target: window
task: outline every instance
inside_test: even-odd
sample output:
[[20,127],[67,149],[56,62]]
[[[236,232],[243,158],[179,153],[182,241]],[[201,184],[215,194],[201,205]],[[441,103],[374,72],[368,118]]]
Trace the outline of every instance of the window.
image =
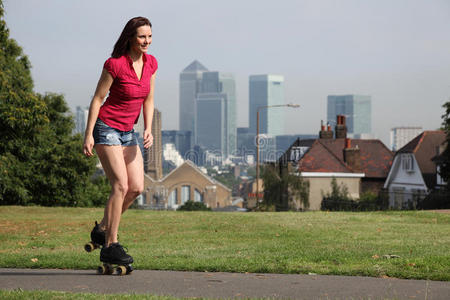
[[181,193],[181,204],[183,204],[188,201],[190,200],[190,186],[188,185],[184,185],[186,186],[182,186]]
[[402,169],[406,171],[407,172],[414,172],[414,167],[413,162],[414,162],[412,154],[403,154],[401,157],[402,165]]
[[170,194],[168,200],[168,207],[171,208],[175,206],[176,206],[177,202],[177,189],[175,188]]
[[203,196],[196,188],[194,191],[194,201],[197,202],[203,202]]
[[290,161],[292,161],[296,162],[300,160],[309,149],[309,147],[292,147],[290,153]]

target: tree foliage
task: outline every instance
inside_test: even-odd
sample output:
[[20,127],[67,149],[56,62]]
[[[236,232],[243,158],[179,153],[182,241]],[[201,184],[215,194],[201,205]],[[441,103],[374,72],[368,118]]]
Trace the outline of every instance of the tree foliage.
[[33,83],[30,70],[31,65],[27,57],[14,40],[9,38],[9,32],[3,19],[3,6],[0,0],[0,204],[26,205],[31,203],[48,206],[56,205],[71,206],[99,205],[106,200],[108,192],[105,193],[105,182],[101,180],[92,181],[91,177],[95,171],[95,160],[85,158],[81,152],[82,139],[81,135],[72,135],[73,121],[69,113],[69,109],[62,95],[52,94],[41,95],[33,92]]
[[181,211],[211,211],[211,208],[208,208],[204,203],[200,202],[195,202],[191,200],[190,200],[186,202],[176,210]]
[[442,116],[443,122],[442,121],[442,126],[444,130],[446,133],[446,141],[447,145],[443,153],[442,154],[442,162],[440,170],[440,175],[447,183],[447,190],[449,190],[450,192],[450,100],[443,105],[445,112]]
[[263,166],[262,175],[264,190],[264,199],[262,205],[270,210],[271,207],[278,211],[289,210],[297,211],[307,209],[309,206],[309,184],[300,177],[289,172],[287,169],[279,171],[278,166],[270,164]]
[[387,195],[383,193],[378,194],[378,195],[371,192],[368,192],[361,194],[359,199],[352,199],[349,194],[348,187],[344,184],[338,185],[336,178],[333,177],[331,183],[331,192],[324,194],[321,204],[321,210],[332,211],[371,211],[384,210],[388,209],[389,203]]

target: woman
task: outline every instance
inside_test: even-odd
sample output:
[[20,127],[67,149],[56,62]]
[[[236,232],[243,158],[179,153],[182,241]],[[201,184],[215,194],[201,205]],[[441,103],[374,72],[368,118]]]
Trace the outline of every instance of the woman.
[[[88,121],[84,141],[84,152],[87,157],[93,156],[94,147],[111,185],[112,190],[105,208],[103,220],[95,226],[91,234],[92,241],[103,246],[100,255],[100,261],[115,264],[131,264],[133,260],[118,242],[117,236],[121,215],[133,202],[138,195],[142,193],[144,186],[144,177],[143,158],[134,133],[133,126],[138,120],[142,105],[145,125],[144,136],[144,148],[149,148],[153,142],[151,129],[154,107],[153,92],[157,66],[157,61],[153,56],[146,53],[152,41],[152,31],[150,21],[143,17],[137,17],[128,21],[114,47],[111,57],[105,63],[93,98],[90,105]],[[102,103],[109,91],[109,95],[103,106]]]

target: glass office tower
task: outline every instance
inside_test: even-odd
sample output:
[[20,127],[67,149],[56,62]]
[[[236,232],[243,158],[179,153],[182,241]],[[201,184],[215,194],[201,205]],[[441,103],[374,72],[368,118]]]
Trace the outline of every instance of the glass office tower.
[[346,115],[346,121],[347,131],[350,136],[357,138],[361,136],[372,134],[371,125],[371,96],[355,95],[330,95],[327,99],[327,121],[333,128],[336,124],[336,115]]
[[[273,75],[268,74],[264,75],[251,75],[249,78],[249,132],[256,135],[256,130],[257,108],[262,106],[279,105],[285,104],[284,95],[284,77],[280,75]],[[283,108],[272,108],[268,109],[260,109],[260,123],[259,134],[269,134],[272,136],[280,135],[284,134],[284,122],[285,116]]]
[[209,150],[218,150],[224,159],[235,152],[236,148],[236,102],[235,81],[232,74],[217,72],[203,72],[201,84],[201,92],[197,94],[197,100],[195,128],[195,143]]
[[202,73],[208,70],[199,62],[195,60],[180,73],[179,100],[179,129],[182,131],[191,131],[193,137],[195,134],[195,124],[196,102],[197,95],[201,90]]

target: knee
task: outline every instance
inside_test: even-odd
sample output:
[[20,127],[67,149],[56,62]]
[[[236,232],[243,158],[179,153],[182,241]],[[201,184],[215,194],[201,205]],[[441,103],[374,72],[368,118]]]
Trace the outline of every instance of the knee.
[[129,190],[128,185],[127,183],[118,181],[113,186],[113,191],[116,193],[118,193],[124,196],[127,194]]
[[136,197],[143,193],[144,187],[142,186],[133,186],[128,189],[128,194],[132,195],[132,196]]
[[131,183],[128,190],[128,194],[135,197],[139,196],[143,191],[144,190],[144,186],[143,184],[135,183]]

